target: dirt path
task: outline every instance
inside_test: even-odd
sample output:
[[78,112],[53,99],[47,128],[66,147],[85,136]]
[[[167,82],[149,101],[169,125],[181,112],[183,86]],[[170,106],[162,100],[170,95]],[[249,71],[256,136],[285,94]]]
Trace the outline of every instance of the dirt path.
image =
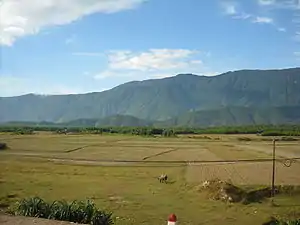
[[59,221],[42,219],[38,218],[26,217],[17,216],[13,216],[5,214],[0,214],[0,224],[3,225],[35,225],[33,224],[40,225],[67,225],[74,224],[80,225],[76,223],[75,223]]

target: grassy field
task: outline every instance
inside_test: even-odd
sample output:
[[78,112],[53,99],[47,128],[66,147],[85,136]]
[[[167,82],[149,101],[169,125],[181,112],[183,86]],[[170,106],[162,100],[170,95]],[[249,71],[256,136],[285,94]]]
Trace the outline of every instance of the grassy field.
[[[220,135],[196,136],[182,136],[175,138],[158,138],[115,135],[62,135],[46,133],[40,133],[35,135],[20,135],[0,134],[0,141],[8,143],[9,149],[0,153],[0,202],[2,206],[10,205],[20,198],[37,195],[47,200],[64,199],[68,200],[81,199],[92,199],[96,202],[98,207],[112,211],[117,218],[117,224],[166,224],[166,217],[171,213],[176,213],[181,224],[232,224],[259,224],[272,215],[287,217],[300,216],[300,195],[280,195],[274,198],[279,207],[272,207],[268,202],[246,205],[238,204],[228,204],[207,199],[206,195],[198,190],[199,185],[205,180],[218,177],[224,180],[231,180],[235,185],[258,186],[269,185],[271,181],[271,165],[268,161],[263,163],[199,164],[192,163],[196,160],[219,160],[271,158],[272,142],[257,136]],[[287,184],[300,185],[300,162],[294,162],[291,167],[286,167],[279,161],[276,168],[276,184]],[[279,158],[294,157],[300,157],[300,141],[282,142],[277,143],[277,154]],[[163,172],[169,175],[171,182],[167,184],[160,184],[156,178]],[[148,163],[109,163],[102,160],[140,160]],[[164,161],[181,160],[187,163],[149,163],[157,160]],[[249,141],[242,141],[240,137],[248,137]]]

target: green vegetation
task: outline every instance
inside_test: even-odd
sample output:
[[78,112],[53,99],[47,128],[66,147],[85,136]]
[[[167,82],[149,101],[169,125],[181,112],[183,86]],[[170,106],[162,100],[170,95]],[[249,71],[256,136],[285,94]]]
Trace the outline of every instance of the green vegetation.
[[47,203],[42,199],[38,197],[32,197],[34,198],[23,199],[20,201],[14,210],[15,215],[35,217],[64,221],[76,222],[77,223],[99,225],[109,225],[113,224],[112,215],[111,213],[107,213],[96,208],[95,204],[89,201],[85,202],[81,201],[80,202],[76,201],[69,203],[65,201],[55,201],[51,203]]
[[1,124],[7,126],[41,126],[80,127],[189,127],[193,128],[202,127],[202,128],[209,127],[232,126],[250,126],[263,124],[268,125],[295,124],[300,124],[300,106],[284,106],[282,107],[254,108],[255,107],[225,107],[213,110],[204,110],[185,113],[167,120],[161,121],[150,121],[127,115],[116,115],[98,119],[79,119],[66,122],[31,122],[13,121]]
[[[0,122],[17,121],[34,121],[61,122],[74,121],[75,125],[80,124],[86,126],[95,126],[98,121],[98,126],[144,126],[153,121],[167,121],[176,126],[209,126],[257,124],[274,124],[299,123],[300,87],[300,68],[278,70],[243,70],[225,73],[215,77],[198,76],[190,74],[181,74],[173,77],[161,79],[129,82],[104,92],[73,95],[42,96],[31,94],[16,97],[0,98]],[[108,119],[102,119],[119,114],[137,117],[124,120],[120,117]]]
[[172,129],[165,129],[163,130],[161,135],[164,137],[172,137],[176,136],[176,134],[174,130]]
[[29,127],[22,127],[20,128],[16,128],[14,132],[14,134],[19,135],[27,135],[34,134],[34,129]]
[[282,107],[254,108],[255,107],[225,107],[213,110],[204,110],[185,113],[167,120],[161,121],[150,121],[127,115],[116,115],[98,119],[80,119],[57,123],[47,122],[29,122],[13,121],[2,124],[8,126],[41,126],[80,127],[185,127],[198,128],[228,126],[250,126],[263,124],[268,125],[295,124],[300,124],[300,106],[284,106]]
[[212,110],[204,110],[193,112],[189,112],[178,116],[166,121],[161,122],[162,125],[176,127],[180,126],[193,127],[207,127],[230,126],[253,125],[266,124],[274,125],[287,124],[300,124],[300,106],[290,106],[272,107],[225,107],[219,108]]
[[[206,128],[175,127],[173,128],[149,127],[71,127],[49,126],[31,126],[29,127],[24,124],[18,124],[18,127],[14,126],[0,126],[0,132],[9,132],[15,134],[32,134],[36,131],[47,131],[59,133],[70,133],[93,134],[126,134],[144,136],[149,136],[160,135],[166,137],[170,137],[182,134],[255,134],[263,136],[287,136],[280,139],[280,140],[285,141],[293,141],[298,140],[290,136],[300,136],[300,125],[269,125],[247,126],[229,126]],[[250,141],[248,137],[245,140],[243,137],[239,137],[241,141]]]
[[286,220],[278,220],[275,218],[271,218],[271,220],[263,224],[264,225],[300,225],[300,219],[292,220],[284,221]]
[[279,225],[300,225],[300,219],[298,219],[296,220],[285,221],[281,221],[280,220]]

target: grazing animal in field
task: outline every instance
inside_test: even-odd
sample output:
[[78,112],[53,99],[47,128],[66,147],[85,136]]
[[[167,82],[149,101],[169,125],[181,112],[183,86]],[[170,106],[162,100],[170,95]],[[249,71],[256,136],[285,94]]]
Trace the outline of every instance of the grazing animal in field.
[[166,174],[161,174],[158,178],[159,182],[162,183],[167,183],[168,177]]

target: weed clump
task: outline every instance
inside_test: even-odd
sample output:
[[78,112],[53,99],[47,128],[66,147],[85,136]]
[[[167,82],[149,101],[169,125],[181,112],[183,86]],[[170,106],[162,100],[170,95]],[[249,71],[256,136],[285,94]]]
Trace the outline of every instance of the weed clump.
[[239,188],[228,182],[223,181],[218,179],[214,179],[209,181],[205,181],[200,188],[200,190],[204,190],[207,191],[208,195],[209,198],[215,200],[219,200],[227,202],[241,202],[246,192]]
[[300,219],[292,220],[284,221],[286,220],[279,220],[273,217],[271,217],[268,221],[263,223],[262,225],[300,225]]

